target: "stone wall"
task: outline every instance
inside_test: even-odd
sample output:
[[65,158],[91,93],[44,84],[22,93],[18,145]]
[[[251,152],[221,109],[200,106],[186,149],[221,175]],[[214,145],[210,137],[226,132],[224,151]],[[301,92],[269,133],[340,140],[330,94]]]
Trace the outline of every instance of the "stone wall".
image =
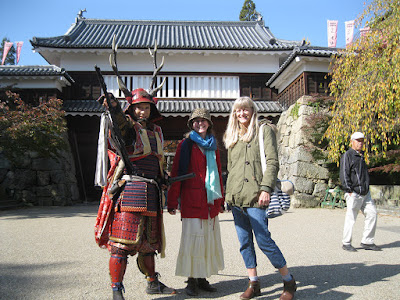
[[32,152],[28,152],[17,165],[12,165],[0,152],[0,201],[13,200],[20,204],[45,206],[58,205],[70,205],[79,201],[79,192],[75,175],[75,166],[71,152],[66,151],[62,151],[57,159],[47,158],[40,157],[38,153]]
[[[294,184],[296,191],[292,197],[291,204],[294,207],[318,207],[325,196],[326,188],[335,188],[335,184],[329,177],[329,171],[325,164],[325,161],[315,161],[310,152],[310,143],[304,130],[307,125],[307,117],[315,113],[315,108],[309,105],[312,96],[302,96],[294,105],[290,106],[288,110],[282,113],[277,125],[278,129],[278,144],[280,167],[278,178],[291,180]],[[400,209],[400,186],[388,186],[370,185],[371,196],[379,208]]]
[[400,186],[396,185],[372,185],[370,186],[371,198],[374,199],[378,207],[389,209],[400,209]]
[[278,178],[291,180],[294,184],[296,190],[291,201],[293,207],[317,207],[325,195],[325,190],[333,185],[329,180],[329,171],[325,166],[323,161],[315,161],[312,156],[309,149],[310,144],[307,139],[306,134],[304,130],[307,124],[306,120],[308,116],[314,113],[314,108],[307,105],[312,97],[308,96],[304,96],[300,98],[282,114],[277,125],[278,129],[278,144],[280,167]]

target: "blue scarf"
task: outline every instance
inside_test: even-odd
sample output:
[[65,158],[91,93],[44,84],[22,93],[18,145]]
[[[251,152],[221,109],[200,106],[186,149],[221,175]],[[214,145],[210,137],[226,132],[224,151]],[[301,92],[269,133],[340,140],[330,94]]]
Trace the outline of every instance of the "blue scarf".
[[204,139],[196,132],[192,130],[190,133],[189,138],[199,146],[203,148],[205,151],[207,166],[206,173],[205,186],[207,193],[207,202],[210,204],[214,204],[214,200],[221,198],[222,196],[218,169],[216,161],[216,154],[217,146],[215,137],[212,135],[207,135],[205,139]]

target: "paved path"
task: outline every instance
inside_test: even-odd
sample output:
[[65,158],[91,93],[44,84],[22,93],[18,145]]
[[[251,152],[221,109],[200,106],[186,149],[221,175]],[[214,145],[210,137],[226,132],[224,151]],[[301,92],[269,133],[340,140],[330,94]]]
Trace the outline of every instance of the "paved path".
[[[97,209],[96,205],[81,205],[70,207],[48,207],[13,210],[0,212],[0,299],[62,299],[111,299],[108,272],[108,252],[95,245],[93,230]],[[270,228],[273,237],[285,255],[289,267],[298,282],[297,299],[327,299],[331,300],[352,299],[400,299],[400,216],[380,214],[376,236],[376,243],[384,248],[382,252],[360,250],[356,253],[345,252],[341,248],[341,235],[345,211],[340,209],[291,209],[286,215],[270,221]],[[127,300],[136,299],[186,299],[184,278],[174,276],[176,258],[179,245],[181,227],[179,215],[175,216],[165,215],[165,223],[167,239],[167,257],[156,261],[163,282],[178,289],[179,294],[175,296],[149,296],[144,293],[145,283],[143,275],[137,270],[135,258],[130,258],[124,282],[126,290],[125,296]],[[231,213],[225,213],[220,216],[225,260],[225,269],[218,275],[212,276],[209,280],[218,289],[217,293],[201,293],[196,299],[238,299],[247,284],[246,272],[239,252],[239,248]],[[256,299],[278,299],[282,288],[280,276],[262,254],[258,252],[259,264],[258,268],[262,287],[262,295]],[[355,226],[353,246],[359,246],[364,218],[360,215]]]

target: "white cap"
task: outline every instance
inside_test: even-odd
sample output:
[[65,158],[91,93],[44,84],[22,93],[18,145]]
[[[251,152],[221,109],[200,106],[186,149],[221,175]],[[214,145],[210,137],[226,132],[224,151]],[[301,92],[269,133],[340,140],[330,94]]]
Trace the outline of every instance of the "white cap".
[[351,136],[351,140],[364,139],[365,139],[365,137],[363,133],[359,132],[354,132]]

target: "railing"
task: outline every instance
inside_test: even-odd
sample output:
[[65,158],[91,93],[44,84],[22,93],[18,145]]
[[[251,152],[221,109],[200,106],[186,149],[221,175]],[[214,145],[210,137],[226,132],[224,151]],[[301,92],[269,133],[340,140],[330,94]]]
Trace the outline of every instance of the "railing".
[[296,102],[298,98],[299,98],[305,94],[305,86],[304,73],[302,73],[299,77],[294,80],[287,88],[278,95],[278,100],[282,106],[286,109],[291,105]]
[[[235,99],[239,97],[240,91],[239,76],[166,76],[166,82],[161,90],[157,93],[157,98],[209,98],[213,99],[217,98],[230,99]],[[140,87],[143,88],[149,88],[152,76],[132,75],[125,76],[121,75],[128,89],[133,90]],[[116,77],[112,75],[105,75],[104,77],[108,90],[115,95],[122,97],[122,92],[119,90]],[[157,84],[161,83],[164,77],[159,76],[157,79],[158,83]]]

